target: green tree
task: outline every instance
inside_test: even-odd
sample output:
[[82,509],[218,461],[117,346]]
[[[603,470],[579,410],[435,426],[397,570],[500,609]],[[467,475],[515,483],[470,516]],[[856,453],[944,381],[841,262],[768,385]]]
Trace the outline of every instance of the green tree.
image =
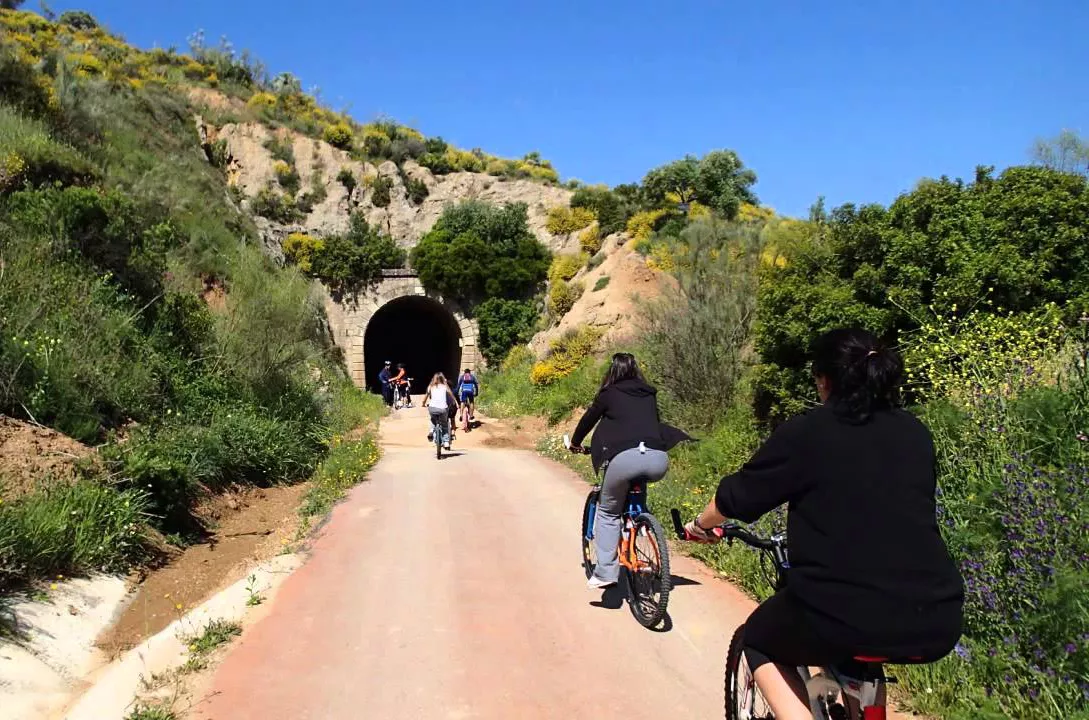
[[350,291],[377,279],[383,269],[397,268],[404,266],[405,252],[390,236],[380,233],[369,225],[361,213],[352,214],[349,231],[343,235],[325,238],[323,249],[314,251],[311,261],[311,274],[320,279],[336,292]]
[[646,199],[657,208],[670,202],[671,197],[676,197],[679,202],[687,204],[695,201],[714,209],[729,219],[734,219],[742,202],[757,204],[757,199],[751,188],[756,181],[756,175],[752,170],[745,168],[737,154],[729,150],[715,150],[700,158],[691,155],[650,171],[644,179],[643,188]]
[[480,332],[480,348],[489,364],[497,365],[516,344],[526,342],[531,336],[539,313],[533,300],[513,300],[497,297],[482,302],[474,311]]
[[70,10],[62,13],[58,18],[58,22],[69,26],[79,30],[93,30],[99,26],[97,21],[89,12],[78,10]]
[[273,79],[271,85],[273,91],[278,94],[283,95],[296,95],[302,93],[302,88],[300,80],[293,74],[289,72],[282,72]]
[[776,224],[767,245],[775,247],[776,257],[765,263],[760,292],[760,322],[755,344],[762,359],[758,382],[758,410],[776,415],[797,411],[813,393],[805,368],[810,344],[820,332],[842,324],[861,325],[894,344],[917,328],[921,320],[933,313],[955,313],[979,306],[1017,312],[1031,310],[1051,301],[1063,306],[1069,321],[1089,309],[1089,182],[1084,177],[1040,167],[1010,167],[995,179],[987,167],[980,167],[972,184],[946,178],[924,181],[887,208],[877,205],[837,207],[824,222]]
[[0,0],[0,9],[6,9],[11,10],[19,8],[23,4],[25,0]]
[[624,230],[627,220],[637,209],[637,205],[625,199],[618,193],[601,186],[584,186],[578,188],[572,196],[570,204],[571,208],[585,208],[593,211],[598,220],[601,235],[606,236]]
[[1089,175],[1089,144],[1073,131],[1063,130],[1055,138],[1047,139],[1038,139],[1034,145],[1032,153],[1034,160],[1041,165],[1054,170]]
[[412,252],[412,262],[424,286],[449,298],[472,304],[494,297],[521,298],[532,294],[546,276],[550,260],[549,252],[528,229],[525,204],[513,204],[500,207],[477,201],[468,201],[447,207],[431,231],[424,236]]

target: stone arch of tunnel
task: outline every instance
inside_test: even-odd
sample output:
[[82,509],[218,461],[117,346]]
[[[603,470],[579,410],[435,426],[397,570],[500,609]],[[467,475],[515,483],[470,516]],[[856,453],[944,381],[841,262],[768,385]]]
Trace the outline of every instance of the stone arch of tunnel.
[[[471,331],[469,324],[439,301],[425,295],[414,294],[393,298],[379,307],[368,319],[363,336],[363,349],[366,384],[371,391],[380,392],[377,379],[385,360],[392,361],[395,370],[398,363],[404,363],[407,375],[413,379],[412,393],[423,393],[434,372],[443,372],[452,382],[462,368],[475,366],[475,352],[466,352],[470,347],[466,342]],[[470,342],[475,347],[475,336]]]

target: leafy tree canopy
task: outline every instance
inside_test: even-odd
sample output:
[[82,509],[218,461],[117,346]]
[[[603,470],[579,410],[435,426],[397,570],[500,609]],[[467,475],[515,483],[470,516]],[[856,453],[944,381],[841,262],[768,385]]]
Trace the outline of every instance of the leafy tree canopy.
[[661,206],[669,202],[674,197],[681,203],[698,202],[714,209],[729,219],[734,219],[742,202],[756,205],[757,199],[751,188],[756,181],[756,174],[751,170],[746,168],[736,153],[730,150],[715,150],[700,158],[691,155],[650,171],[643,180],[643,192],[647,201],[654,206]]

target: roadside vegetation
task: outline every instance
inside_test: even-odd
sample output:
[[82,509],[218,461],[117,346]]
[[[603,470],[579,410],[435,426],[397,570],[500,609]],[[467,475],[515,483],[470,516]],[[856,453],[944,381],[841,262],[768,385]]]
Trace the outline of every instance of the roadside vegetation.
[[235,487],[299,482],[321,469],[332,442],[373,418],[376,402],[353,389],[322,329],[322,309],[309,281],[294,269],[280,269],[260,252],[253,224],[230,200],[222,172],[201,151],[186,90],[194,82],[211,85],[210,74],[239,92],[260,85],[248,60],[221,48],[186,58],[165,51],[137,52],[80,15],[51,23],[34,14],[2,10],[0,22],[0,290],[0,413],[56,429],[99,449],[100,462],[86,465],[73,482],[41,478],[37,491],[8,497],[0,485],[0,591],[55,574],[122,570],[155,557],[163,535],[183,544],[207,532],[194,509],[203,496]]
[[[541,361],[519,346],[484,380],[486,409],[501,415],[539,414],[556,423],[591,401],[603,370],[601,356],[616,349],[635,350],[659,390],[664,417],[699,435],[700,439],[673,452],[671,473],[651,492],[651,505],[663,515],[673,506],[691,516],[710,499],[721,476],[739,467],[775,423],[817,402],[806,368],[808,343],[825,329],[844,324],[864,325],[901,349],[909,369],[904,399],[932,430],[939,455],[939,524],[966,580],[966,631],[954,654],[932,666],[896,668],[901,702],[918,711],[946,718],[1089,717],[1089,372],[1084,361],[1089,353],[1089,271],[1083,250],[1089,240],[1089,192],[1080,140],[1067,135],[1039,144],[1037,164],[995,172],[981,167],[973,181],[926,180],[887,207],[847,205],[827,212],[819,202],[806,220],[781,218],[744,200],[733,217],[717,209],[680,218],[664,208],[638,211],[628,221],[631,242],[646,255],[647,262],[676,276],[676,288],[642,307],[640,340],[625,348],[596,348],[569,365],[555,348]],[[745,547],[686,548],[759,599],[771,591],[758,556]],[[538,449],[591,477],[587,463],[564,452],[558,430],[542,439]],[[757,523],[762,533],[785,526],[782,509]],[[649,193],[643,188],[624,191],[635,198]]]

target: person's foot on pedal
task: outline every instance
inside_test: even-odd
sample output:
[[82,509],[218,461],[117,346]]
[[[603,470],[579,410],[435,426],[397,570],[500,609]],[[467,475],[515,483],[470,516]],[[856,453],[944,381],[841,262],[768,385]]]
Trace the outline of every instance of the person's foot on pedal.
[[603,580],[594,575],[586,582],[589,589],[604,589],[616,585],[617,581],[609,581]]
[[427,436],[427,440],[430,442],[433,441],[434,437],[433,433],[429,432]]
[[444,446],[444,449],[448,451],[452,450],[451,449],[451,445],[450,443],[446,443]]

